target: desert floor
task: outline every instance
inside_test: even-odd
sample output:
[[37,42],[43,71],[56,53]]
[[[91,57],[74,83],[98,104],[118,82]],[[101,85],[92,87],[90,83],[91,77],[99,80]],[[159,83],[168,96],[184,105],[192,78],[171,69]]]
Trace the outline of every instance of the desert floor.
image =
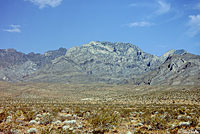
[[143,133],[162,134],[181,133],[179,134],[189,133],[196,134],[200,133],[200,85],[192,86],[147,86],[125,85],[116,85],[94,84],[87,85],[83,84],[36,83],[14,83],[0,82],[0,134],[21,134],[25,133],[50,134],[59,134],[72,133],[83,134],[92,133],[96,134],[101,133],[138,134]]

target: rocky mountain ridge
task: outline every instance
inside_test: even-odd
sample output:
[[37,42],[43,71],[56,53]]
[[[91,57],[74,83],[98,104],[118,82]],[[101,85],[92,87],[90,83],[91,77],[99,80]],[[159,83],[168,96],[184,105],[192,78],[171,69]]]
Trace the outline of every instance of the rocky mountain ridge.
[[185,50],[171,50],[167,52],[160,57],[144,52],[136,46],[129,43],[119,43],[91,41],[90,43],[77,47],[70,48],[69,50],[62,48],[53,51],[49,51],[43,54],[38,54],[32,53],[28,54],[24,54],[13,49],[4,50],[0,50],[0,80],[6,81],[17,82],[21,81],[24,82],[50,82],[73,83],[110,83],[123,84],[130,83],[138,85],[144,84],[151,85],[167,84],[171,85],[192,84],[198,84],[200,81],[200,56],[187,53]]

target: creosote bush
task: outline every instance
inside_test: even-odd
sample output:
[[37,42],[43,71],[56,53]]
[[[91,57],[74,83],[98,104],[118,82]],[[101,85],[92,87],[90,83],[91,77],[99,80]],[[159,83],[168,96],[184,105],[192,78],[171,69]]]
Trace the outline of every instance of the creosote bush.
[[97,111],[94,111],[91,116],[90,116],[88,121],[91,125],[93,129],[93,133],[102,133],[107,132],[112,129],[117,127],[120,123],[121,122],[120,118],[120,114],[112,109],[106,108],[101,108]]

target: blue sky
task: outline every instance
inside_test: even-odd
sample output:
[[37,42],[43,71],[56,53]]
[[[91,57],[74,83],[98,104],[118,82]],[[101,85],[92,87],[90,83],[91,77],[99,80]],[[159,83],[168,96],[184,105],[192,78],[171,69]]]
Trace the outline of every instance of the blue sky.
[[129,42],[139,47],[144,51],[156,55],[160,55],[171,49],[184,49],[189,52],[196,54],[200,54],[200,0],[0,0],[0,49],[14,48],[24,53],[35,52],[44,53],[45,51],[57,49],[60,47],[69,48],[91,42],[92,41]]

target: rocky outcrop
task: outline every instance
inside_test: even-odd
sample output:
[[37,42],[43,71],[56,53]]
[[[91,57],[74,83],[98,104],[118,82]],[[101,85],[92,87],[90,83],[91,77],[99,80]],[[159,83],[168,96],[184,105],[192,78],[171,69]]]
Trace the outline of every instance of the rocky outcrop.
[[14,49],[0,49],[0,69],[15,65],[17,64],[18,65],[23,63],[27,61],[28,60],[25,54],[20,52],[18,52]]
[[160,57],[160,60],[162,63],[166,61],[165,60],[170,56],[177,55],[182,55],[186,53],[188,53],[183,49],[177,50],[171,49],[173,50],[170,50],[164,54]]
[[194,55],[187,53],[186,53],[182,55],[177,55],[169,56],[164,63],[159,68],[155,70],[156,74],[154,74],[154,76],[151,81],[151,85],[165,84],[168,85],[191,85],[198,84],[200,81],[200,56]]
[[0,70],[0,78],[1,76],[0,80],[4,80],[13,82],[22,81],[23,81],[23,79],[27,76],[33,74],[38,68],[39,70],[39,66],[33,62],[31,61],[26,61],[26,62],[20,65],[15,65],[8,68],[4,68]]
[[179,55],[172,55],[167,58],[164,63],[159,66],[159,67],[155,69],[150,72],[146,73],[138,78],[139,77],[133,77],[130,82],[139,85],[143,84],[154,85],[199,85],[200,79],[200,56],[187,53]]

